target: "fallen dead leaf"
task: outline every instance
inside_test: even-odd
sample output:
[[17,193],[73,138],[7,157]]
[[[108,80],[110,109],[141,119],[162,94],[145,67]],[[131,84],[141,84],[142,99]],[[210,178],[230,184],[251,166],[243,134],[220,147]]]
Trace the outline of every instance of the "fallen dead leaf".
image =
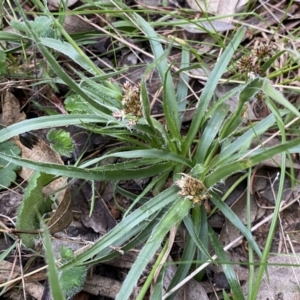
[[93,277],[86,280],[85,284],[84,285],[83,290],[93,295],[97,295],[105,296],[110,298],[115,299],[122,286],[122,282],[113,279],[101,276],[93,275]]
[[[207,300],[209,299],[205,290],[200,283],[194,279],[189,280],[184,286],[180,288],[175,298],[175,300],[187,299],[192,300]],[[164,290],[166,292],[168,287],[176,272],[177,268],[175,265],[169,265],[166,270],[166,271],[163,284]]]
[[16,278],[16,277],[20,275],[20,268],[17,266],[15,266],[11,263],[7,261],[3,260],[1,261],[0,262],[0,282],[1,284],[6,282],[10,279]]
[[[283,264],[300,264],[300,258],[299,254],[289,255],[279,255],[279,254],[275,256],[268,259],[268,263],[272,264],[274,265],[268,266],[268,276],[264,275],[263,279],[262,279],[259,292],[256,299],[280,299],[299,300],[300,298],[299,284],[300,272],[300,268],[298,267],[287,266]],[[249,284],[245,284],[244,287],[246,297],[248,285]],[[273,264],[278,264],[277,266]]]
[[70,34],[82,32],[87,32],[95,30],[95,28],[91,25],[78,16],[76,15],[67,15],[64,20],[63,26],[67,33],[68,32]]
[[48,222],[47,225],[51,234],[61,231],[66,228],[70,225],[73,219],[72,213],[71,210],[71,194],[69,189],[65,189],[64,198],[60,201],[59,205],[54,213]]
[[[208,13],[214,14],[220,16],[230,15],[236,13],[237,9],[241,7],[247,3],[247,1],[231,0],[230,1],[226,0],[187,0],[188,5],[194,10],[197,11],[202,11]],[[222,21],[228,21],[232,19],[232,17],[230,18],[222,19]]]
[[[7,261],[3,260],[4,261],[0,261],[0,284],[4,283],[21,275],[21,268]],[[42,298],[43,291],[44,289],[43,285],[39,284],[35,282],[29,282],[30,279],[26,279],[26,283],[25,288],[26,292],[36,299],[39,300]]]
[[[90,206],[89,204],[92,196],[91,193],[91,186],[89,182],[85,182],[79,189],[75,188],[73,198],[74,206],[81,210],[81,220],[84,225],[88,228],[92,228],[96,232],[100,233],[102,235],[106,234],[109,231],[117,224],[116,219],[112,215],[107,206],[104,200],[100,195],[96,197],[93,210],[90,216]],[[106,185],[101,193],[101,194],[105,195],[109,195],[110,186]],[[96,187],[95,190],[98,191],[100,187],[99,188],[99,183],[95,183]],[[78,182],[73,185],[75,187],[79,184],[82,185]]]
[[[70,207],[71,197],[66,188],[62,188],[66,185],[67,178],[61,177],[52,182],[43,189],[43,193],[47,195],[55,194],[58,190],[56,201],[60,204],[49,221],[51,226],[50,232],[52,233],[60,231],[66,228],[72,222],[72,213]],[[13,140],[16,145],[21,149],[22,153],[21,158],[39,162],[45,162],[57,164],[64,164],[59,154],[52,149],[52,148],[39,138],[37,144],[31,149],[27,148],[20,142],[19,137],[14,137]],[[19,102],[13,94],[8,91],[6,91],[3,98],[2,117],[2,123],[6,126],[19,122],[25,119],[25,114],[20,112]],[[19,174],[24,180],[28,181],[35,171],[27,168],[22,168]]]
[[[54,8],[58,8],[61,4],[61,0],[47,0],[47,2],[48,6],[52,8],[52,9]],[[79,1],[77,0],[68,0],[64,1],[67,7],[69,7],[73,5],[77,2]]]

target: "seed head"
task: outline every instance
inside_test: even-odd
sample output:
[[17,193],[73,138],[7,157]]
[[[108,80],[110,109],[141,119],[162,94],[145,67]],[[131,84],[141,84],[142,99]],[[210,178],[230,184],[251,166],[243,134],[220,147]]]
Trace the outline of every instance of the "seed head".
[[260,91],[255,94],[255,98],[259,101],[264,101],[265,99],[265,93],[262,91]]
[[252,68],[253,61],[253,57],[249,55],[245,55],[240,58],[241,59],[237,62],[237,66],[240,72],[243,73],[247,73],[251,71],[253,67]]
[[200,205],[206,200],[212,197],[209,193],[209,192],[202,182],[192,177],[185,174],[184,173],[181,179],[176,181],[175,184],[180,188],[179,195],[183,196],[187,199],[191,200],[194,204]]
[[124,113],[125,115],[130,114],[138,118],[142,117],[142,108],[140,98],[140,87],[138,86],[131,85],[127,80],[123,85],[123,97],[122,101]]
[[252,72],[255,74],[260,75],[258,76],[263,76],[263,72],[261,66],[258,64],[254,64],[256,65],[252,66],[251,71]]
[[263,45],[259,47],[252,50],[252,54],[258,58],[259,59],[265,59],[270,58],[271,54],[271,49],[269,45]]

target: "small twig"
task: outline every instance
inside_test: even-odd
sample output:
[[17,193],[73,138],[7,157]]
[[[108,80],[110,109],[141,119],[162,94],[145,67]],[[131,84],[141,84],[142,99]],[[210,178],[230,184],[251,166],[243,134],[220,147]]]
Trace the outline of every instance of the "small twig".
[[22,279],[23,293],[24,298],[25,300],[27,299],[26,294],[25,287],[25,283],[23,269],[22,263],[21,246],[21,241],[20,239],[17,245],[18,253],[19,257],[20,271]]

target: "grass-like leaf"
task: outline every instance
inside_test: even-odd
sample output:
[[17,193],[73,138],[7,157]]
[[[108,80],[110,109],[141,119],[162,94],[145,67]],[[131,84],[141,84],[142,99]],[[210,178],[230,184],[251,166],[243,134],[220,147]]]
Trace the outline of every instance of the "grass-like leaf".
[[163,103],[164,107],[164,112],[169,130],[174,138],[180,139],[179,130],[178,105],[176,99],[175,90],[174,86],[167,61],[165,53],[159,40],[159,37],[152,27],[140,16],[137,14],[133,14],[134,19],[144,32],[145,36],[147,36],[151,45],[152,50],[153,54],[157,61],[157,66],[160,76],[162,83],[164,83],[164,90],[166,91]]
[[[101,256],[99,256],[103,250],[107,251],[107,248],[111,245],[118,246],[128,240],[134,235],[136,234],[135,228],[155,214],[163,208],[168,206],[178,200],[177,187],[174,186],[162,192],[153,198],[133,212],[127,217],[123,220],[106,235],[96,242],[93,246],[88,249],[83,253],[76,256],[74,260],[70,262],[63,266],[64,269],[72,265],[84,262],[96,255],[98,255],[98,259],[100,260]],[[157,225],[157,218],[153,222],[154,225]],[[146,229],[146,233],[150,234]]]
[[251,246],[256,253],[260,258],[262,254],[260,250],[251,233],[243,224],[241,221],[231,209],[223,202],[219,200],[217,196],[215,196],[211,199],[214,204],[226,217],[234,226],[234,227],[238,228],[248,241]]
[[[227,114],[229,109],[228,106],[223,104],[224,105],[221,105],[217,108],[205,127],[204,131],[199,141],[197,151],[195,155],[194,162],[201,163],[203,163],[205,159],[208,154],[210,148],[212,147],[213,141],[219,132],[222,125]],[[209,154],[211,158],[216,153],[212,150]]]
[[46,261],[48,265],[48,276],[49,284],[53,300],[65,300],[65,296],[62,290],[60,282],[58,275],[58,271],[56,265],[53,250],[52,251],[51,239],[47,228],[45,224],[42,223],[42,228],[44,232],[44,239],[46,256]]
[[[192,209],[193,214],[192,219],[193,217],[193,226],[192,224],[193,230],[192,228],[193,234],[191,235],[189,234],[187,238],[183,252],[181,258],[181,262],[185,262],[184,264],[180,264],[177,268],[176,272],[171,281],[170,285],[168,287],[168,291],[172,288],[187,276],[193,262],[197,248],[197,244],[194,241],[194,236],[200,237],[199,236],[199,235],[201,228],[200,223],[201,225],[201,216],[200,212],[201,206],[197,206]],[[186,224],[186,220],[190,220],[189,215],[184,216],[184,221]],[[169,298],[171,300],[175,298],[176,294],[177,293],[173,293]]]
[[52,38],[41,38],[41,43],[49,48],[56,50],[67,56],[73,60],[73,61],[84,69],[91,73],[93,75],[97,75],[100,73],[95,73],[94,68],[93,68],[88,64],[87,64],[85,59],[76,51],[72,45],[66,42]]
[[176,223],[181,221],[188,212],[192,205],[190,201],[179,198],[170,208],[159,222],[152,232],[150,237],[140,253],[136,261],[132,267],[123,284],[121,289],[117,295],[116,300],[124,300],[128,299],[140,276],[143,270],[151,259],[161,244],[164,238],[167,233]]
[[[63,126],[74,125],[83,125],[83,124],[103,122],[105,123],[109,120],[100,115],[93,115],[79,114],[77,115],[65,115],[62,117],[59,115],[40,117],[37,119],[31,119],[16,123],[0,130],[0,143],[20,134],[26,132],[39,129],[46,128]],[[114,120],[111,116],[111,121],[115,121]]]
[[[233,265],[224,263],[222,263],[222,267],[225,275],[231,288],[233,296],[236,299],[243,300],[245,299],[242,292],[240,285],[233,268]],[[212,246],[219,260],[223,262],[229,261],[229,258],[223,249],[222,245],[219,241],[216,236],[216,233],[211,229],[213,228],[209,227],[209,235]]]
[[[139,163],[139,168],[137,162],[127,162],[122,164],[114,165],[107,165],[91,169],[86,169],[78,167],[71,166],[67,166],[56,164],[36,162],[30,160],[18,158],[13,156],[0,153],[0,158],[14,163],[24,167],[50,174],[69,177],[80,178],[88,180],[124,180],[141,178],[150,177],[165,172],[169,170],[173,167],[173,164],[169,162],[162,162],[160,158],[158,162],[157,159],[148,161],[148,166],[146,161],[141,160]],[[147,166],[141,166],[145,164]],[[120,170],[124,170],[121,173]]]
[[[226,178],[230,175],[246,169],[272,157],[277,154],[285,152],[294,147],[300,145],[300,137],[289,142],[284,143],[280,145],[275,146],[265,150],[254,153],[252,153],[249,157],[239,161],[232,162],[228,164],[221,165],[220,167],[215,169],[205,180],[206,186],[212,186],[218,182]],[[245,157],[247,157],[247,153],[245,153]]]
[[17,241],[15,241],[12,245],[3,251],[0,255],[0,262],[4,260],[15,247],[16,247]]
[[193,140],[197,134],[200,126],[203,122],[203,116],[204,118],[209,103],[211,99],[219,80],[223,74],[231,58],[241,41],[243,37],[245,32],[245,28],[240,28],[237,32],[232,41],[227,47],[219,59],[206,84],[203,90],[199,100],[199,104],[196,111],[192,121],[187,135],[183,147],[182,154],[186,155],[188,152]]

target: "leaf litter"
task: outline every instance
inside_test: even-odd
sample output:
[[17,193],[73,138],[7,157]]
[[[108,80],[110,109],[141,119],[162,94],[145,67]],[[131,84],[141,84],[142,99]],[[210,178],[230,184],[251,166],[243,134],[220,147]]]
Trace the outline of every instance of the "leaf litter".
[[[272,36],[272,26],[279,26],[278,33],[282,35],[286,34],[286,28],[296,26],[297,22],[294,17],[300,11],[294,3],[290,6],[287,14],[284,2],[269,4],[257,5],[256,10],[257,15],[242,20],[248,29],[244,42],[246,47],[251,48],[256,41],[273,43],[282,48],[298,47],[289,40],[286,45],[277,43],[276,38]],[[251,220],[254,224],[270,213],[275,201],[273,195],[277,193],[278,185],[277,175],[280,158],[274,157],[271,161],[262,163],[253,177],[251,201],[252,205]],[[115,226],[116,222],[109,211],[106,203],[102,200],[100,195],[96,202],[94,216],[88,218],[88,203],[91,198],[90,193],[86,193],[83,200],[78,201],[85,203],[85,208],[78,206],[73,207],[75,218],[75,231],[82,227],[81,221],[86,227],[90,227],[98,234],[89,236],[91,242]],[[300,222],[299,217],[299,207],[297,203],[286,210],[279,221],[280,225],[272,246],[275,252],[288,254],[291,250],[299,254],[297,226]],[[130,51],[126,50],[123,55],[126,59],[122,59],[119,67],[129,66],[128,71],[123,73],[118,79],[122,82],[129,79],[133,84],[138,82],[145,69],[138,64],[139,60],[149,65],[149,57],[141,52]],[[22,151],[23,157],[35,160],[46,161],[60,164],[64,163],[59,155],[48,146],[44,141],[40,140],[41,149],[37,152],[38,147],[35,146],[30,150],[19,142],[15,141]],[[285,286],[278,283],[278,272],[272,269],[268,274],[276,283],[268,283],[266,279],[261,289],[261,297],[267,297],[272,298],[281,294],[291,299],[297,291],[290,297],[290,291],[285,291]],[[52,232],[61,231],[69,226],[70,216],[71,197],[67,195],[68,199],[62,208],[57,207],[55,214],[60,216],[54,218],[49,221],[53,226]],[[217,292],[228,287],[228,282],[222,280],[223,276],[222,270],[207,270],[207,281],[203,283],[207,288],[210,284],[211,291]],[[13,116],[14,120],[0,123],[6,126],[17,122],[26,117],[23,113],[18,114],[20,110],[18,101],[10,100],[10,106],[2,110],[2,115],[6,121]],[[149,92],[152,100],[152,108],[156,115],[161,115],[161,95],[158,88],[153,82],[158,74],[154,71],[150,76]],[[230,1],[229,12],[220,0],[216,7],[212,7],[207,12],[219,15],[225,15],[237,12],[237,5],[234,1]],[[181,27],[186,30],[180,37],[184,40],[189,38],[202,37],[211,43],[211,39],[200,29],[195,29],[187,25]],[[235,239],[239,234],[235,227],[229,228],[226,220],[221,232],[221,241],[226,244]],[[55,191],[61,190],[57,196],[60,203],[65,203],[66,185],[66,179],[61,179],[57,184],[44,193],[50,195]],[[235,246],[230,252],[235,261],[244,261],[247,244],[242,239],[240,244]],[[245,198],[241,195],[236,198],[232,208],[245,224]],[[251,114],[247,116],[248,121],[265,118],[269,112],[256,103],[256,108],[249,108]],[[195,94],[199,94],[205,79],[205,72],[202,67],[198,69],[200,76],[195,75],[194,82],[190,84]],[[288,70],[284,77],[279,77],[277,84],[281,84],[283,80],[291,79],[290,86],[298,87],[297,80],[292,78],[298,78],[298,67],[294,70]],[[223,24],[213,22],[196,24],[195,28],[203,28],[207,31],[213,29],[220,32],[224,29]],[[257,232],[257,239],[259,244],[263,249],[268,226],[262,226]],[[284,201],[288,202],[294,184],[288,179],[285,188],[286,192]],[[289,57],[284,57],[277,60],[274,67],[275,71],[283,68]],[[188,1],[189,6],[200,12],[206,9],[200,5],[198,1]],[[107,278],[99,276],[98,281],[91,283],[87,281],[86,285],[98,286],[99,282],[105,283]],[[197,283],[195,287],[189,287],[187,293],[189,293],[188,299],[194,299],[192,293],[197,290]],[[32,175],[21,168],[20,177],[26,180]],[[124,184],[124,188],[130,185],[129,189],[139,191],[138,185],[134,186],[134,182]],[[114,293],[106,294],[102,291],[94,292],[114,298],[118,292],[118,287]],[[170,53],[169,59],[174,62],[173,70],[176,70],[176,54]],[[10,279],[22,273],[21,269],[14,267],[14,273],[11,274]],[[204,52],[216,53],[216,49],[212,43]],[[282,263],[283,254],[274,257],[275,263]],[[208,55],[204,60],[205,64],[210,65],[214,63]],[[287,283],[294,279],[295,274],[287,274]],[[222,189],[223,194],[231,187],[226,182]],[[298,170],[296,154],[291,164]],[[118,286],[119,281],[110,281],[107,286]],[[28,293],[34,297],[40,299],[31,292],[27,283],[25,286]],[[88,242],[75,237],[76,242],[84,244]],[[107,53],[107,64],[111,65],[111,57]],[[217,91],[218,98],[224,95],[224,91]],[[7,92],[5,98],[13,99],[12,95]],[[121,206],[126,207],[127,203],[123,198]],[[287,262],[298,264],[298,260],[294,259]],[[247,277],[240,276],[240,281],[247,281]],[[5,193],[1,193],[1,206],[3,202]],[[231,105],[234,111],[235,104],[231,97]],[[80,189],[80,182],[77,182],[77,193]],[[282,267],[279,272],[291,269]],[[262,177],[265,181],[265,185],[261,186]],[[1,222],[7,223],[6,219],[0,218]],[[11,264],[4,269],[13,269]],[[136,41],[130,41],[129,44],[135,45]],[[235,24],[227,21],[227,26]],[[116,271],[121,265],[117,262]],[[13,219],[14,214],[6,216]],[[10,199],[14,199],[13,190]],[[85,288],[90,293],[94,294],[90,289]],[[192,119],[192,116],[185,121],[187,122]],[[138,58],[133,60],[130,55]],[[131,269],[130,265],[123,268]],[[63,238],[73,238],[67,235]],[[86,223],[82,220],[87,217]],[[281,142],[275,140],[275,144]],[[110,44],[107,48],[109,53]],[[234,27],[225,28],[229,30]],[[204,300],[206,295],[202,294]],[[63,220],[62,225],[59,220]],[[167,26],[163,29],[168,30]],[[87,190],[92,189],[88,186]],[[291,93],[291,97],[295,94]],[[84,235],[88,235],[86,231]]]

